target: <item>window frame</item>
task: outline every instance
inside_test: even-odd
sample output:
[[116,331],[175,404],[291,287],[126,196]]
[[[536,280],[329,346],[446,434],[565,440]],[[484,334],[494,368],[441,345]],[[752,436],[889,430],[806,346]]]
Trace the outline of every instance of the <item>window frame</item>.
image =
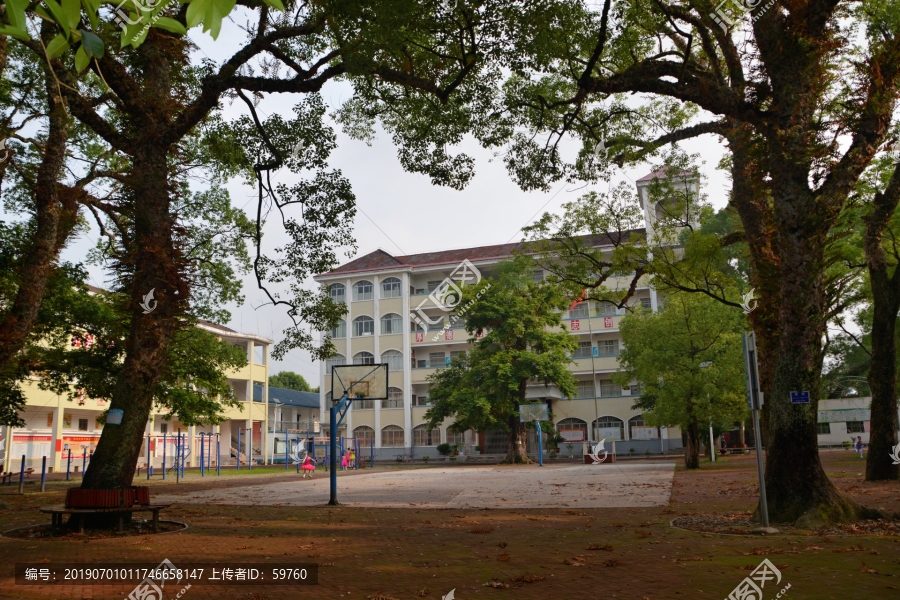
[[[354,283],[353,286],[352,296],[354,302],[367,301],[374,300],[374,285],[371,281],[365,280],[361,280]],[[369,297],[360,297],[360,288],[366,285],[369,287],[369,291],[363,293]]]
[[[334,283],[328,286],[328,294],[332,301],[338,303],[346,303],[346,285],[339,283]],[[340,288],[341,292],[340,294],[335,294],[333,290]]]
[[[329,333],[331,338],[336,339],[345,339],[347,336],[347,324],[344,318],[339,319],[339,324],[335,328],[331,329]],[[343,335],[335,335],[335,331],[340,331],[341,328],[343,328]]]
[[[390,424],[381,428],[380,434],[381,436],[381,447],[388,448],[405,447],[405,432],[402,426]],[[391,436],[391,443],[386,443],[385,434],[390,432]],[[398,434],[400,438],[399,444],[395,442]]]
[[[339,354],[335,356],[325,360],[326,374],[331,374],[333,366],[341,366],[346,365],[346,356]],[[342,362],[338,362],[339,359]]]
[[[359,337],[371,337],[375,335],[375,321],[371,316],[365,315],[359,315],[352,321],[352,337],[356,338]],[[358,334],[358,326],[359,326],[364,324],[369,324],[371,328],[371,333]]]
[[[353,357],[353,365],[375,365],[375,357],[373,353],[366,351],[361,351],[356,353]],[[364,362],[370,358],[371,362]],[[363,362],[357,362],[358,360]]]
[[[434,447],[440,444],[441,432],[439,428],[428,429],[426,424],[421,424],[413,427],[413,446],[418,447]],[[421,443],[417,438],[423,431],[424,433],[423,437],[425,442],[434,442],[435,433],[437,438],[437,443]]]
[[[379,286],[380,290],[380,298],[383,299],[398,298],[402,297],[402,283],[400,279],[395,277],[388,277],[381,281]],[[396,295],[387,295],[385,286],[389,284],[391,292],[396,291]]]
[[[387,363],[389,371],[403,371],[403,355],[401,351],[394,349],[388,349],[381,353],[381,363]],[[387,356],[389,353],[394,353]]]
[[[402,317],[396,313],[385,313],[380,319],[380,331],[381,335],[397,335],[403,333],[402,322]],[[391,331],[387,331],[385,325],[389,323]]]

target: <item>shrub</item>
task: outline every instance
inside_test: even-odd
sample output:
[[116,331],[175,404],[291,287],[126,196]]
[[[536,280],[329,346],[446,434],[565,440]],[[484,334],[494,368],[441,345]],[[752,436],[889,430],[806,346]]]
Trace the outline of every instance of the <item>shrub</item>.
[[443,443],[438,445],[436,449],[443,456],[448,456],[451,452],[451,445],[447,443]]
[[426,455],[422,457],[422,460],[427,464],[430,459],[431,458],[427,455]]

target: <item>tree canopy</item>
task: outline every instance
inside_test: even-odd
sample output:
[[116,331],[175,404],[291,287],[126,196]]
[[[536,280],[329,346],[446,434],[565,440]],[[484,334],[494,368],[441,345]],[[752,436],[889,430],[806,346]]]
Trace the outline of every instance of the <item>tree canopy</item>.
[[318,391],[318,387],[314,390],[302,375],[291,371],[282,371],[274,375],[270,375],[268,380],[269,386],[305,392],[309,392]]
[[642,311],[628,315],[619,323],[623,345],[619,359],[622,370],[613,376],[614,381],[626,385],[634,378],[640,383],[641,397],[633,408],[644,409],[644,421],[652,425],[678,426],[687,434],[686,463],[687,468],[699,468],[699,451],[700,431],[711,423],[721,427],[743,419],[747,412],[744,369],[741,339],[744,319],[740,311],[699,295],[680,292],[664,294],[662,309],[655,313]]
[[519,420],[518,406],[526,403],[526,388],[530,383],[537,387],[554,384],[566,396],[574,395],[576,382],[568,367],[577,343],[561,323],[562,311],[568,303],[559,286],[549,282],[537,283],[533,281],[533,264],[528,258],[519,258],[501,264],[496,275],[464,289],[460,306],[464,307],[467,332],[473,336],[469,354],[431,376],[429,396],[434,404],[424,415],[430,427],[435,427],[448,418],[455,419],[455,430],[509,430],[507,461],[516,463],[527,462],[525,427]]

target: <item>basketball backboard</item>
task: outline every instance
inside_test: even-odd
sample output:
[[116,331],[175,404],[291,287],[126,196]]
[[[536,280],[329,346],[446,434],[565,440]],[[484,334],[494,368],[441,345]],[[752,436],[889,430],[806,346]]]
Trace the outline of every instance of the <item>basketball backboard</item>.
[[388,398],[388,363],[378,363],[377,364],[349,365],[333,365],[332,370],[332,395],[333,401],[338,401],[346,391],[350,399],[365,399],[382,400]]
[[522,404],[519,406],[520,420],[522,422],[544,421],[543,422],[549,421],[549,416],[547,404],[543,403],[536,403],[534,404]]

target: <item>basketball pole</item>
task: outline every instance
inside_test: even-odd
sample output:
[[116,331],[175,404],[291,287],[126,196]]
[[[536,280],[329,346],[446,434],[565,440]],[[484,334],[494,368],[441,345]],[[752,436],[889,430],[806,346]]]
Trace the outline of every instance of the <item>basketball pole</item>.
[[330,499],[327,505],[338,505],[337,496],[337,428],[339,424],[338,417],[342,421],[350,402],[348,397],[348,393],[346,390],[338,403],[333,404],[330,410],[329,439],[330,461]]

